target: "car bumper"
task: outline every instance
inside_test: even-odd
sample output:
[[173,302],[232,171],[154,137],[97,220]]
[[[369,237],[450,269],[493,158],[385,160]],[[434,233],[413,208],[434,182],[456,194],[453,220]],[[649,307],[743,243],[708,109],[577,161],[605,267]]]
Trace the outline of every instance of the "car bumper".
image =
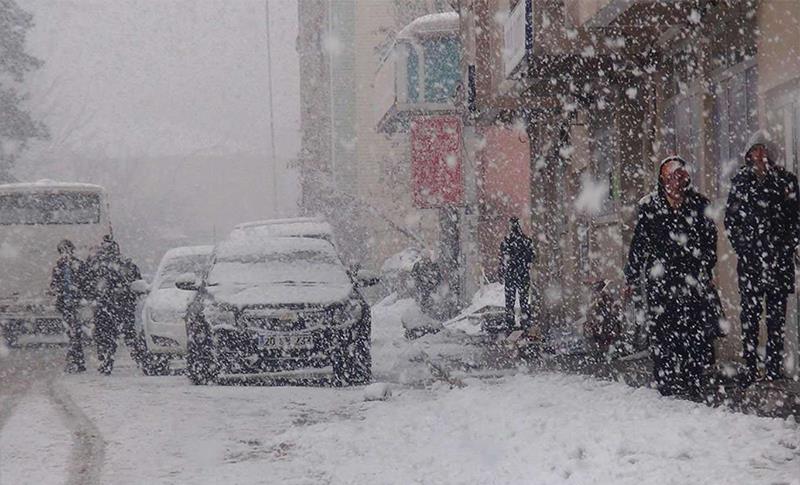
[[224,373],[217,376],[215,380],[218,384],[252,384],[267,385],[300,383],[305,384],[323,384],[331,382],[333,375],[333,369],[331,365],[320,367],[303,367],[292,370],[268,372],[257,372],[242,374],[238,374]]
[[[231,375],[269,375],[286,372],[306,372],[310,369],[322,369],[331,367],[336,354],[342,347],[351,331],[350,326],[311,329],[304,331],[286,333],[266,332],[250,329],[216,328],[212,330],[215,351],[222,367],[222,374]],[[264,348],[259,345],[259,335],[275,335],[273,334],[288,335],[306,334],[311,336],[313,343],[306,348]]]
[[185,324],[182,322],[148,322],[145,327],[145,335],[147,347],[150,352],[160,354],[165,354],[184,355],[186,351],[186,345],[187,337]]

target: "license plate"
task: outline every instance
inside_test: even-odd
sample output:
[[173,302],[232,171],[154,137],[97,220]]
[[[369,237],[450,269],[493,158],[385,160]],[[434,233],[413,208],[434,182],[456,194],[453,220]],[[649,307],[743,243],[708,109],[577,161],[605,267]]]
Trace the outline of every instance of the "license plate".
[[257,339],[258,347],[262,349],[280,349],[284,350],[303,349],[309,349],[313,347],[313,337],[309,334],[258,334]]

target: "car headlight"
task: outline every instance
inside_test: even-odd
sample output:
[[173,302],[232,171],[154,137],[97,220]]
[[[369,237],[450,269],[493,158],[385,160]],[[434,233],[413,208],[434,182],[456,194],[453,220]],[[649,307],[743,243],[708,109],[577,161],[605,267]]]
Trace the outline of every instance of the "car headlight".
[[333,313],[334,325],[352,325],[360,321],[363,315],[363,309],[361,303],[355,299],[349,299],[345,304],[335,309]]
[[232,329],[236,327],[236,317],[233,311],[221,309],[213,306],[205,310],[205,318],[209,325],[214,328],[225,327]]

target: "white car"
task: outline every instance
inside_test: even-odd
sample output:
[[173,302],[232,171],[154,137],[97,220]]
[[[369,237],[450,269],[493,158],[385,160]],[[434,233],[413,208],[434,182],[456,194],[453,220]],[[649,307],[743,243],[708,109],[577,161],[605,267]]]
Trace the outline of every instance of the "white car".
[[191,246],[170,249],[162,258],[141,310],[142,333],[148,351],[155,356],[173,357],[185,354],[186,348],[186,336],[185,317],[188,305],[195,297],[195,291],[177,289],[176,280],[192,278],[200,281],[208,267],[214,246]]
[[333,230],[330,224],[320,217],[298,217],[300,218],[277,219],[247,222],[238,224],[231,233],[230,238],[234,239],[244,237],[301,237],[321,239],[334,243]]

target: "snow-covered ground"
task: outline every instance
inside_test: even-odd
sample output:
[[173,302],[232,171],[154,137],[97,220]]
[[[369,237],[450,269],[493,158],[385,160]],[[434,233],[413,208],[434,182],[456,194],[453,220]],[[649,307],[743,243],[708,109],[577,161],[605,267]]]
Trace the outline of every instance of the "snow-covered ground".
[[[519,374],[492,378],[463,378],[464,387],[454,387],[433,379],[420,353],[432,355],[452,344],[433,338],[407,343],[398,317],[412,302],[387,300],[374,308],[373,333],[376,380],[387,382],[393,394],[386,400],[374,400],[377,388],[194,387],[181,377],[154,378],[140,376],[126,357],[112,378],[92,374],[62,377],[57,384],[96,426],[105,443],[100,483],[167,483],[407,484],[411,483],[660,484],[753,484],[800,483],[800,429],[794,420],[767,419],[732,413],[689,402],[660,397],[657,392],[578,376]],[[53,415],[36,405],[17,408],[0,434],[2,457],[18,446],[53,454],[63,448],[58,427],[21,438],[20,426],[42,427]],[[20,458],[7,462],[1,470],[6,476],[20,477],[32,464]],[[56,453],[53,464],[64,458]]]

